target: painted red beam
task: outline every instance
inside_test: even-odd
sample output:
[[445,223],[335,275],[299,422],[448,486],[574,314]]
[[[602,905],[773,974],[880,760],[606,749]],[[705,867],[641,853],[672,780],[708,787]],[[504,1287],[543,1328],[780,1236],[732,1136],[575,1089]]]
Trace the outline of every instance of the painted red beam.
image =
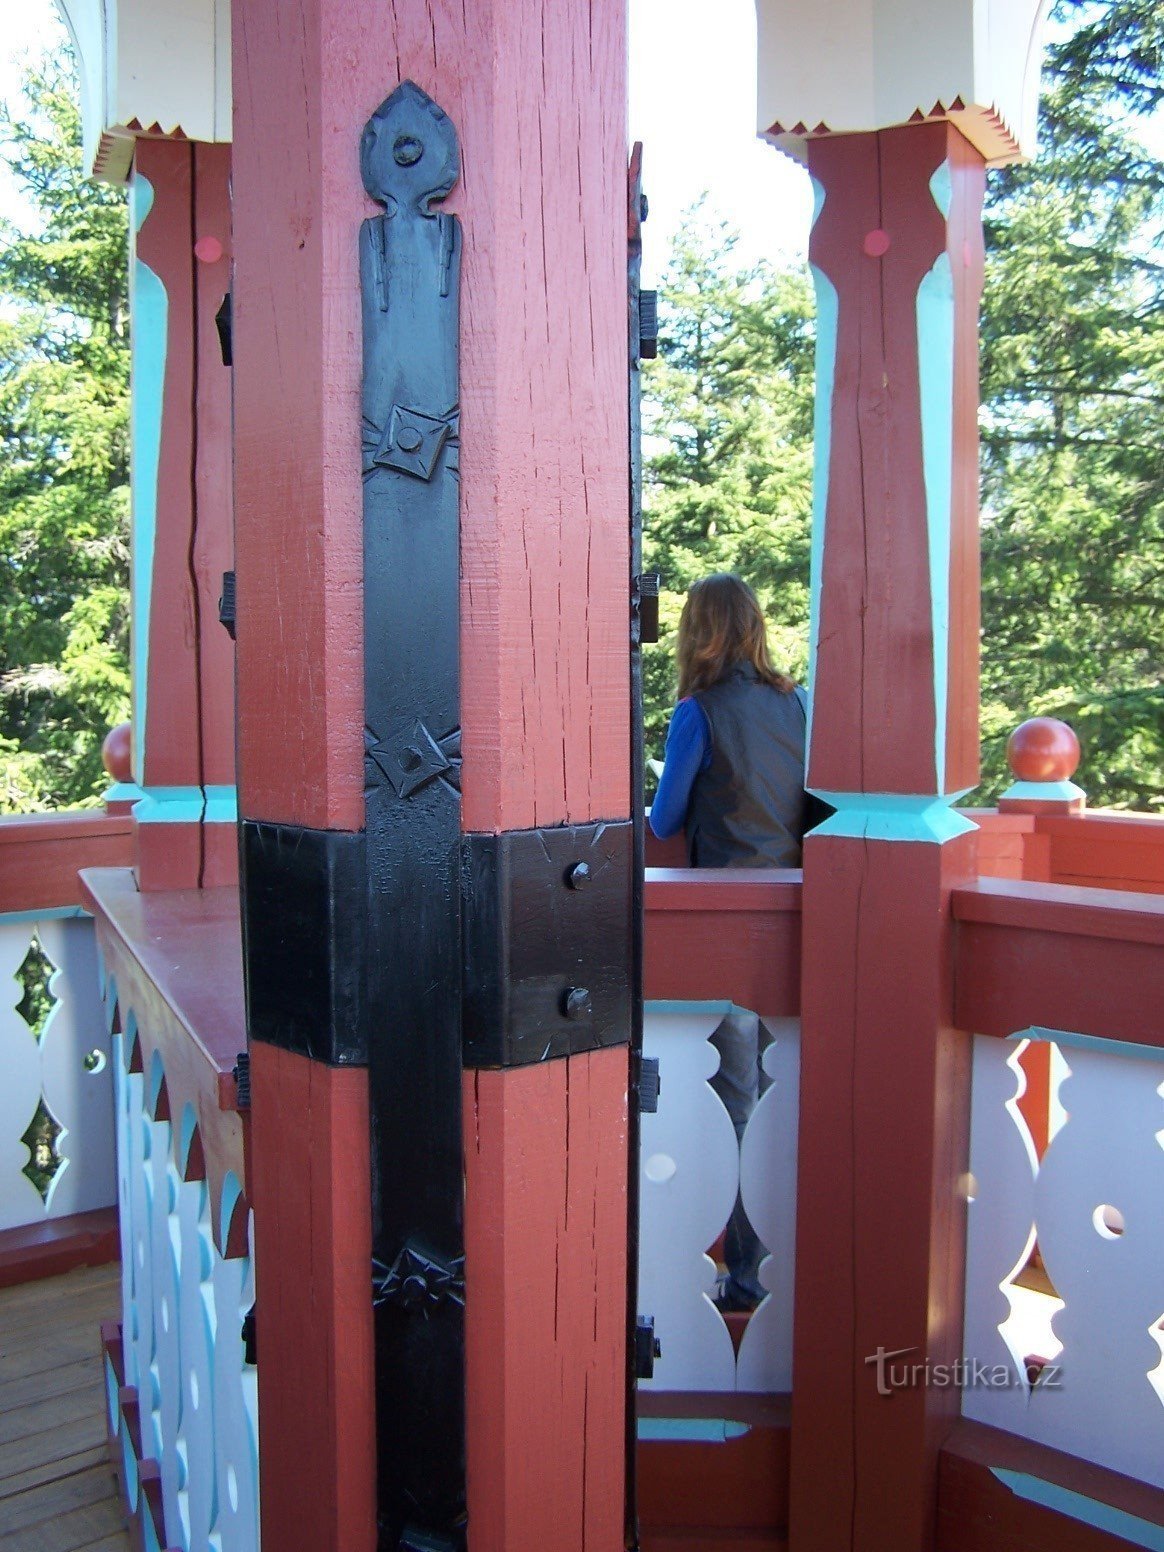
[[952,910],[956,925],[954,1020],[962,1030],[1005,1037],[1034,1025],[1156,1046],[1164,1045],[1158,1010],[1164,1001],[1164,900],[1157,896],[1060,885],[985,879],[952,892]]
[[98,810],[0,818],[0,913],[48,910],[81,905],[83,897],[77,874],[81,868],[129,866],[133,859],[132,821],[128,815],[108,815]]
[[[940,1455],[939,1500],[936,1552],[1112,1552],[1113,1548],[1133,1544],[1120,1536],[1120,1525],[1130,1531],[1126,1517],[1164,1528],[1164,1491],[1004,1431],[962,1419],[945,1442]],[[1091,1516],[1095,1524],[1076,1517],[1079,1512]],[[1029,1493],[1037,1493],[1043,1502],[1034,1502]]]
[[[239,1112],[232,1070],[245,1044],[238,895],[233,888],[175,891],[138,891],[129,869],[95,869],[82,874],[83,902],[94,918],[107,973],[114,979],[122,1018],[132,1009],[140,1048],[133,1065],[149,1075],[154,1054],[160,1057],[165,1077],[165,1110],[177,1129],[188,1105],[193,1106],[216,1232],[224,1182],[231,1172],[246,1192],[244,1115]],[[248,1203],[244,1194],[234,1205],[228,1229],[218,1246],[223,1253],[238,1254],[245,1246]]]
[[794,1016],[800,1006],[801,870],[696,870],[651,868],[646,871],[644,966],[645,997],[654,1000],[729,1000],[771,1016]]

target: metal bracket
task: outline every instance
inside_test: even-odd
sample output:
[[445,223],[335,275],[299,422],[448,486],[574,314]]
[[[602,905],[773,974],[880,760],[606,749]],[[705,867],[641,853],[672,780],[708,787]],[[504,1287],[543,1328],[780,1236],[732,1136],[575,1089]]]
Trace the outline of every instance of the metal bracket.
[[632,886],[632,825],[627,822],[464,836],[462,854],[462,915],[464,939],[463,1008],[465,1065],[509,1067],[629,1042],[631,1022]]

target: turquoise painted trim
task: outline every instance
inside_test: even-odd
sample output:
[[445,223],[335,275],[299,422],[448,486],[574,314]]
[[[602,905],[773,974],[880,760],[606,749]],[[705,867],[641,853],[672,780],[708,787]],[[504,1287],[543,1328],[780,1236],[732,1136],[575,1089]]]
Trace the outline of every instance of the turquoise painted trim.
[[114,782],[102,796],[103,803],[122,802],[135,802],[145,795],[143,789],[135,782]]
[[[136,255],[132,268],[131,283],[132,569],[133,770],[140,776],[144,773],[148,716],[148,648],[157,519],[157,507],[168,325],[168,299],[162,280]],[[136,171],[130,183],[131,215],[135,234],[140,231],[154,204],[154,190],[148,179]]]
[[[811,750],[813,719],[813,699],[811,688],[816,679],[816,666],[821,617],[821,603],[831,452],[831,433],[838,333],[839,299],[835,286],[816,265],[811,270],[815,290],[817,315],[815,357],[813,507],[810,555],[809,690],[807,714],[806,758]],[[823,191],[814,183],[822,203]]]
[[1164,1048],[1088,1035],[1080,1032],[1053,1030],[1040,1027],[1032,1027],[1011,1037],[1053,1043],[1060,1046],[1071,1047],[1118,1057],[1151,1061],[1157,1063],[1164,1063]]
[[1004,799],[1028,801],[1074,801],[1085,798],[1085,791],[1069,780],[1043,782],[1016,781],[1001,795]]
[[[949,658],[950,563],[953,463],[954,331],[955,317],[953,274],[948,254],[943,252],[921,282],[916,299],[916,316],[923,473],[926,501],[932,624],[935,721],[935,785],[940,792],[945,785]],[[944,162],[932,175],[929,188],[942,217],[948,218],[952,197],[952,179],[948,162]]]
[[810,181],[813,197],[813,208],[810,223],[810,231],[816,224],[823,209],[826,197],[826,192],[822,183],[810,175]]
[[647,1000],[644,1004],[644,1011],[660,1015],[686,1014],[691,1013],[713,1015],[723,1018],[728,1016],[733,1010],[733,1002],[727,1001]]
[[1089,1526],[1155,1552],[1164,1552],[1164,1528],[1123,1511],[1070,1490],[1028,1475],[995,1467],[991,1473],[1016,1496],[1050,1509]]
[[639,1417],[637,1421],[637,1436],[640,1441],[687,1442],[723,1442],[746,1435],[750,1430],[748,1425],[730,1419],[704,1419]]
[[140,824],[190,822],[235,822],[237,818],[237,792],[234,786],[212,786],[205,787],[191,786],[153,787],[142,789],[143,795],[133,808],[133,817]]
[[204,821],[208,823],[237,823],[238,815],[237,788],[233,785],[210,785],[204,788],[206,803]]
[[200,787],[176,787],[145,788],[143,798],[133,807],[133,817],[139,824],[185,822],[201,822],[205,801],[203,791]]
[[89,913],[80,906],[67,906],[38,910],[29,910],[16,912],[0,913],[0,926],[22,923],[34,923],[47,920],[57,920],[88,917]]
[[931,178],[929,186],[933,198],[944,219],[948,220],[952,204],[953,187],[951,166],[947,159],[935,171]]
[[846,836],[872,840],[910,841],[943,844],[978,827],[950,806],[966,795],[962,792],[937,796],[922,796],[887,794],[838,793],[813,789],[837,811],[814,831],[814,835]]

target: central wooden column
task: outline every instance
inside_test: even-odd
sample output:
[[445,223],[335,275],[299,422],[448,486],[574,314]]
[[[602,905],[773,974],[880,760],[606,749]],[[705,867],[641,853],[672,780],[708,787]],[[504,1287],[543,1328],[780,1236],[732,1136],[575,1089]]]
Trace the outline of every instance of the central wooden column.
[[[344,1040],[345,964],[360,954],[343,883],[357,856],[364,809],[359,226],[377,211],[361,188],[358,149],[364,121],[402,80],[411,79],[449,114],[461,141],[462,179],[443,207],[461,220],[461,666],[463,830],[481,835],[630,816],[624,0],[430,0],[311,0],[290,10],[272,0],[238,0],[233,9],[236,467],[240,815],[285,851],[285,883],[270,894],[272,920],[290,921],[296,908],[293,859],[326,858],[328,888],[313,897],[336,953],[297,1005],[293,961],[279,1019],[268,1020],[253,1049],[253,1199],[256,1218],[263,1538],[268,1546],[356,1552],[375,1546],[367,1078]],[[472,1552],[612,1552],[622,1544],[624,1486],[627,1056],[625,1046],[505,1069],[464,1074],[468,1538]],[[306,1029],[295,1008],[319,1008],[320,1030]]]
[[950,888],[974,869],[972,826],[951,810],[956,796],[977,783],[977,307],[981,284],[983,160],[957,130],[940,122],[813,140],[808,153],[820,205],[810,245],[818,293],[817,503],[814,540],[814,659],[809,781],[838,811],[805,845],[802,1059],[791,1466],[792,1552],[925,1552],[933,1546],[937,1450],[961,1403],[950,1372],[960,1353],[969,1083],[969,1040],[952,1029]]

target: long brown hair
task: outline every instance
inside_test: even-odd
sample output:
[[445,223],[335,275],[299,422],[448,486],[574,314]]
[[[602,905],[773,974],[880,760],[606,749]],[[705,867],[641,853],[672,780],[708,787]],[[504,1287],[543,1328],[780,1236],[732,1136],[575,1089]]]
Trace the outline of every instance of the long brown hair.
[[737,661],[751,663],[761,680],[784,694],[793,691],[795,682],[774,668],[769,657],[765,620],[752,589],[740,577],[729,573],[714,573],[695,582],[690,589],[680,619],[677,638],[678,694],[680,699],[717,684]]

